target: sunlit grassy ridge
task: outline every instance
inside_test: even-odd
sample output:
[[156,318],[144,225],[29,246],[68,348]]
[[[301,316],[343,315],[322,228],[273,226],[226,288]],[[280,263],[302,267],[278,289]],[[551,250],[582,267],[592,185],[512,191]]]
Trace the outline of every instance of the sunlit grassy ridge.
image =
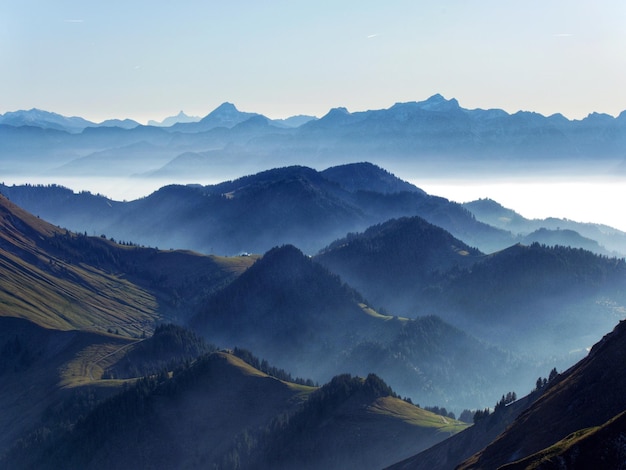
[[427,428],[434,428],[443,433],[453,434],[461,431],[470,425],[465,423],[433,413],[399,399],[390,397],[383,397],[376,400],[373,404],[368,407],[368,411],[374,413],[399,419],[409,424],[420,427]]
[[42,326],[61,330],[80,329],[113,329],[128,335],[137,335],[149,328],[158,316],[156,299],[152,294],[115,275],[108,274],[88,266],[73,266],[57,262],[54,268],[59,274],[46,272],[36,266],[30,265],[13,255],[7,254],[0,257],[0,269],[3,275],[0,279],[0,315],[18,317],[30,320]]
[[83,330],[110,331],[123,335],[138,337],[151,331],[156,322],[178,315],[205,293],[222,285],[245,270],[256,260],[257,256],[225,257],[206,256],[188,251],[166,251],[118,244],[104,238],[75,234],[51,225],[17,207],[0,195],[0,316],[24,318],[44,327],[62,330],[78,329]]

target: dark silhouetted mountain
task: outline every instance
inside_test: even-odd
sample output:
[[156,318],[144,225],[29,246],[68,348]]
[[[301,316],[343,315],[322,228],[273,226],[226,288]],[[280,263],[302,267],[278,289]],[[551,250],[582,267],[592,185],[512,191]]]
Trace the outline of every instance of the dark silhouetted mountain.
[[[89,201],[107,204],[105,200],[95,201],[89,195],[66,193],[62,195],[56,189],[43,198],[43,188],[0,186],[0,191],[30,211],[54,223],[78,231],[106,235],[147,245],[192,249],[207,253],[235,254],[244,251],[261,253],[279,244],[293,244],[311,254],[349,232],[365,230],[369,226],[397,217],[418,215],[432,223],[443,227],[467,243],[490,251],[511,245],[511,234],[476,221],[472,215],[460,205],[438,197],[430,196],[419,190],[392,192],[395,188],[407,188],[407,184],[379,168],[366,163],[328,169],[329,179],[324,174],[306,167],[294,166],[270,170],[211,186],[171,186],[165,187],[145,198],[123,204],[113,203],[102,212],[89,208]],[[383,192],[361,190],[364,184]],[[37,198],[27,195],[30,190],[37,191]],[[99,155],[101,162],[112,155]],[[204,158],[189,153],[188,158]]]
[[429,288],[436,282],[435,277],[454,268],[468,267],[482,257],[482,253],[455,238],[448,232],[417,217],[392,220],[369,228],[363,233],[350,235],[334,242],[316,256],[316,260],[328,267],[361,292],[376,306],[382,306],[400,314],[414,316],[424,290]]
[[22,467],[57,468],[196,468],[208,465],[220,468],[293,468],[328,469],[343,468],[356,458],[360,468],[373,469],[386,464],[414,449],[424,448],[467,426],[457,421],[430,413],[398,399],[392,389],[376,376],[370,375],[365,379],[344,375],[336,377],[328,384],[318,389],[283,382],[263,373],[230,354],[220,352],[201,357],[188,367],[177,369],[170,379],[166,374],[144,379],[95,407],[69,431],[50,433],[36,441],[28,441],[4,458],[4,463]]
[[544,450],[525,458],[501,467],[502,469],[511,470],[533,468],[539,470],[545,470],[565,467],[574,470],[584,470],[596,467],[609,469],[622,467],[626,458],[626,452],[624,448],[623,441],[626,434],[626,412],[622,412],[602,425],[583,429],[575,432]]
[[245,272],[239,282],[233,282],[208,300],[201,313],[193,319],[192,325],[199,330],[212,342],[232,347],[237,345],[253,351],[281,367],[301,375],[306,371],[315,378],[334,375],[323,362],[317,365],[320,370],[312,370],[308,367],[323,357],[337,356],[342,350],[361,338],[371,336],[378,321],[363,311],[361,297],[323,267],[309,259],[293,246],[285,246],[271,250]]
[[[280,469],[301,468],[306,469],[381,468],[395,455],[406,453],[412,447],[426,447],[439,440],[447,432],[456,433],[462,425],[455,420],[445,419],[400,400],[389,386],[374,374],[369,374],[365,379],[343,375],[338,376],[312,394],[299,410],[294,413],[286,423],[261,438],[259,444],[242,463],[243,468],[266,469]],[[438,430],[434,433],[427,429],[431,422]],[[388,436],[393,436],[393,445],[386,441]],[[346,423],[350,423],[350,427],[346,429]]]
[[[547,244],[560,244],[566,246],[580,247],[602,255],[613,253],[620,256],[626,256],[626,233],[620,231],[605,225],[589,223],[581,223],[566,219],[553,218],[541,219],[526,219],[511,209],[505,208],[498,203],[490,199],[482,199],[462,204],[477,217],[477,219],[492,226],[518,234],[518,240],[528,242],[536,241]],[[577,239],[570,231],[576,232],[585,239]],[[537,238],[536,232],[543,229],[552,232],[540,232],[541,237]],[[554,243],[550,243],[550,239],[544,238],[549,234]],[[531,238],[525,240],[520,237],[530,236]],[[564,233],[552,233],[555,231],[563,231]],[[530,235],[535,231],[535,239]],[[594,241],[602,246],[595,246]]]
[[227,346],[237,345],[256,352],[281,367],[300,375],[323,381],[342,371],[363,375],[374,371],[401,392],[430,403],[455,403],[457,407],[476,406],[493,401],[478,384],[486,383],[501,384],[519,377],[530,383],[536,373],[535,365],[523,361],[499,349],[492,348],[435,317],[427,317],[410,320],[380,314],[370,308],[357,292],[342,283],[338,277],[293,247],[274,248],[238,278],[208,300],[203,309],[192,321],[192,326],[204,334],[210,342]]
[[331,167],[321,172],[321,175],[330,181],[334,181],[349,192],[364,191],[371,191],[385,194],[394,193],[405,191],[414,192],[421,192],[424,196],[426,193],[408,182],[401,180],[394,175],[368,162],[364,162]]
[[32,451],[29,455],[20,454],[13,459],[20,458],[39,468],[124,468],[167,468],[196,467],[211,463],[228,451],[234,439],[242,432],[252,433],[268,425],[277,415],[291,410],[298,403],[297,396],[304,390],[268,377],[230,354],[217,353],[201,357],[190,367],[179,371],[169,381],[166,375],[143,379],[123,392],[102,403],[76,424],[73,430],[53,436],[44,442],[49,445],[45,452]]
[[[583,464],[590,462],[602,468],[616,468],[613,463],[618,462],[623,463],[624,452],[622,443],[624,434],[623,413],[626,408],[626,380],[619,365],[626,361],[626,323],[620,322],[614,330],[593,347],[588,356],[564,373],[544,392],[543,396],[518,417],[509,428],[483,450],[463,463],[459,468],[498,468],[515,461],[525,460],[506,468],[528,468],[545,457],[544,467],[531,468],[554,468],[553,464],[562,458],[568,468],[588,468]],[[547,449],[562,440],[558,448]],[[538,452],[542,454],[527,458]],[[606,440],[600,438],[604,433]]]
[[136,343],[126,349],[122,358],[114,363],[103,372],[103,377],[109,379],[129,379],[157,374],[164,370],[171,371],[184,364],[191,362],[200,356],[215,351],[216,347],[207,343],[200,337],[191,331],[179,326],[170,323],[157,326],[152,336]]

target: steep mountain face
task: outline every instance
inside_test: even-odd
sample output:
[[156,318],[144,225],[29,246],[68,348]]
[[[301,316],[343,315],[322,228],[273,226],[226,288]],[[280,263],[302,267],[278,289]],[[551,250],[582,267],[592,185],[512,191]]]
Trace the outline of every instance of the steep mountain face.
[[[167,186],[145,198],[125,203],[117,203],[88,194],[76,194],[58,187],[16,187],[0,186],[0,191],[28,210],[48,220],[76,231],[99,234],[104,233],[117,239],[154,246],[194,249],[201,252],[231,255],[243,251],[261,253],[281,244],[293,244],[311,254],[349,232],[359,231],[394,217],[418,215],[446,229],[469,244],[488,248],[509,246],[510,234],[476,221],[470,213],[459,205],[442,198],[430,196],[412,187],[381,169],[366,163],[361,164],[329,169],[324,173],[298,166],[275,169],[211,186]],[[366,186],[380,190],[361,190]],[[401,192],[390,192],[402,187]]]
[[624,440],[626,436],[626,412],[622,412],[602,425],[584,429],[571,434],[550,447],[528,457],[501,467],[502,469],[511,470],[531,468],[541,470],[553,469],[564,466],[569,469],[576,470],[583,470],[596,467],[607,468],[620,468],[626,459],[626,450],[624,446]]
[[482,199],[462,204],[478,219],[485,223],[511,232],[518,235],[517,240],[528,244],[536,241],[544,244],[569,246],[586,249],[600,255],[626,256],[626,233],[601,224],[581,223],[566,219],[553,218],[529,220],[523,217],[511,209],[505,208],[495,201],[488,199]]
[[476,422],[472,426],[453,436],[413,456],[388,467],[387,470],[454,470],[458,464],[483,449],[493,441],[524,411],[540,396],[540,392],[536,391],[504,407]]
[[[496,468],[529,456],[553,445],[575,432],[580,432],[578,437],[589,432],[584,429],[596,426],[603,426],[609,440],[595,439],[590,435],[586,443],[564,450],[563,455],[570,464],[567,468],[579,468],[590,460],[599,465],[603,454],[610,459],[623,456],[623,445],[618,445],[614,438],[623,439],[622,413],[626,408],[626,381],[619,364],[623,364],[626,359],[626,323],[620,322],[614,330],[593,347],[588,356],[562,375],[544,394],[536,403],[518,417],[510,427],[491,444],[459,467],[463,469],[478,468]],[[536,457],[527,461],[507,468],[526,468]],[[552,449],[553,457],[552,464],[558,459],[559,450]],[[605,454],[598,452],[604,447],[611,450]],[[615,421],[606,423],[614,417]]]

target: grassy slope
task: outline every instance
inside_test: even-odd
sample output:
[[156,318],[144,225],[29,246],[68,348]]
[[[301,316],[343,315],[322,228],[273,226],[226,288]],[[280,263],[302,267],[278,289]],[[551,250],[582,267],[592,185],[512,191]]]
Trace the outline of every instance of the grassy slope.
[[[181,375],[170,380],[179,381],[173,396],[160,387],[152,394],[148,411],[133,419],[127,419],[121,410],[117,419],[120,424],[116,432],[107,434],[96,446],[93,454],[87,455],[87,461],[77,461],[77,468],[200,468],[205,467],[228,451],[236,438],[246,431],[251,432],[270,423],[274,417],[298,405],[315,389],[282,382],[255,369],[241,360],[227,353],[219,352],[205,357],[185,372],[188,379]],[[80,437],[88,442],[93,436],[85,435]]]
[[[0,437],[0,454],[18,438],[35,426],[41,426],[45,415],[69,397],[79,394],[93,394],[95,401],[118,390],[123,381],[101,380],[103,370],[120,358],[123,353],[142,333],[151,331],[157,321],[165,319],[178,309],[183,310],[190,296],[184,288],[202,293],[204,289],[212,289],[240,274],[255,261],[256,257],[221,258],[180,251],[164,251],[119,245],[105,239],[79,236],[58,228],[32,215],[0,196],[0,350],[12,341],[19,340],[20,354],[13,358],[6,354],[0,355]],[[119,335],[107,334],[107,330],[118,331]]]
[[78,236],[53,226],[31,215],[0,196],[0,316],[25,318],[47,328],[66,330],[76,329],[105,331],[110,329],[124,335],[137,336],[152,329],[155,322],[176,314],[177,304],[189,299],[191,289],[199,293],[221,284],[241,273],[255,261],[256,257],[241,257],[231,258],[203,256],[195,253],[178,251],[163,251],[118,245],[105,239]]
[[438,433],[449,434],[455,434],[470,426],[465,423],[438,415],[401,400],[390,397],[384,397],[379,399],[368,408],[368,412],[396,418],[414,426],[425,428],[435,429]]
[[[0,427],[3,431],[0,435],[0,455],[17,438],[37,424],[42,422],[44,414],[65,399],[80,390],[101,398],[115,391],[115,386],[120,384],[98,380],[102,365],[109,353],[134,342],[130,339],[94,333],[77,331],[61,331],[43,328],[25,320],[16,318],[0,317],[0,348],[4,348],[8,342],[19,340],[21,353],[27,352],[29,359],[25,364],[16,359],[0,372]],[[6,362],[9,359],[5,351],[3,358]]]
[[502,466],[501,470],[543,470],[561,468],[566,465],[568,469],[607,468],[621,468],[626,458],[626,448],[623,443],[626,436],[626,412],[622,412],[601,426],[586,428],[573,433],[546,449],[519,461]]
[[626,381],[621,364],[626,363],[626,322],[621,321],[614,330],[593,347],[589,355],[561,375],[532,406],[517,417],[510,427],[488,446],[461,464],[459,468],[467,469],[488,468],[496,468],[504,464],[518,460],[546,449],[571,434],[589,427],[600,426],[626,409]]

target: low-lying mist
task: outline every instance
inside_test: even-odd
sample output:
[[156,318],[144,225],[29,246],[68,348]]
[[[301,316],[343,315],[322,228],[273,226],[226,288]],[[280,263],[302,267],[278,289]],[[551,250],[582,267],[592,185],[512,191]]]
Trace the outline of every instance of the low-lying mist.
[[[603,224],[626,232],[626,212],[619,210],[618,204],[626,198],[626,177],[610,166],[575,172],[553,169],[544,169],[533,173],[523,170],[502,172],[486,168],[482,171],[471,170],[460,172],[452,170],[444,172],[409,164],[396,163],[382,166],[430,194],[461,203],[488,197],[530,219],[563,218],[579,222]],[[100,194],[117,201],[130,201],[144,197],[164,186],[172,184],[187,184],[210,185],[235,179],[267,168],[233,166],[228,168],[219,168],[209,174],[192,174],[166,177],[148,176],[80,176],[23,174],[5,175],[2,181],[6,185],[34,184],[54,184],[64,186],[76,192],[88,191],[94,194]],[[326,169],[313,165],[310,167],[320,170]]]

